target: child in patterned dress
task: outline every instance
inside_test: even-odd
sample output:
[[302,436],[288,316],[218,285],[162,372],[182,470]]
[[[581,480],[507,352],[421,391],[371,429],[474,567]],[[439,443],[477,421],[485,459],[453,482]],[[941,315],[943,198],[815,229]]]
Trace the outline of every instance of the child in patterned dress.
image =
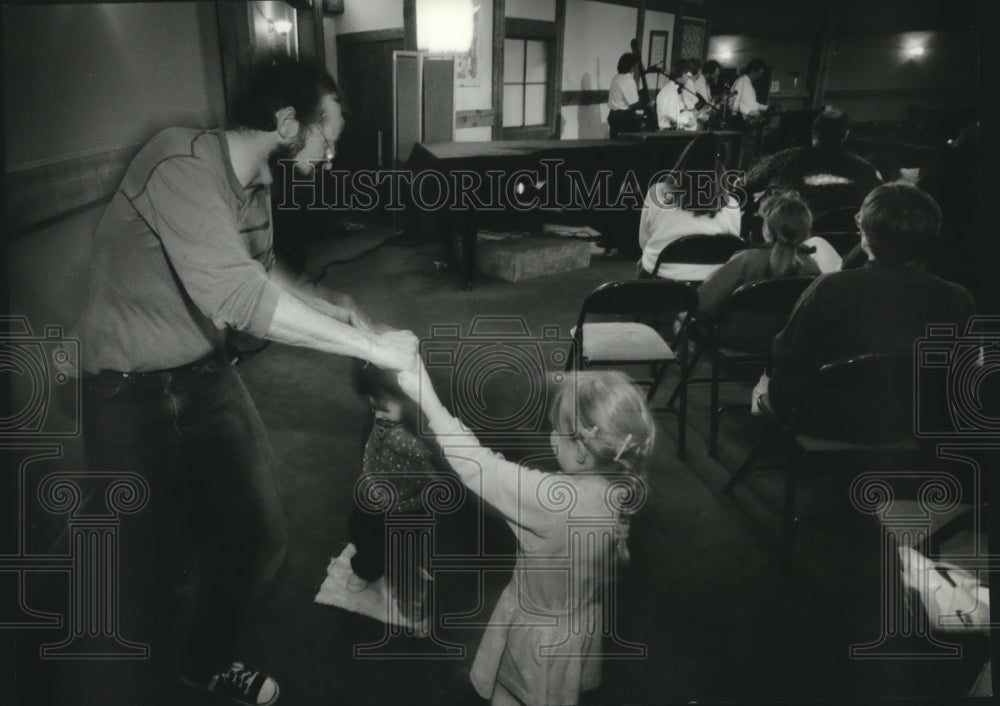
[[349,533],[355,552],[350,561],[353,575],[348,578],[348,588],[353,591],[374,590],[385,600],[390,618],[415,627],[419,634],[427,634],[429,589],[432,578],[427,565],[428,556],[390,541],[386,523],[410,516],[428,516],[423,500],[423,492],[436,476],[434,446],[414,434],[417,406],[399,389],[395,373],[365,363],[356,376],[356,389],[368,402],[373,412],[371,429],[364,449],[361,476],[356,487],[350,522]]

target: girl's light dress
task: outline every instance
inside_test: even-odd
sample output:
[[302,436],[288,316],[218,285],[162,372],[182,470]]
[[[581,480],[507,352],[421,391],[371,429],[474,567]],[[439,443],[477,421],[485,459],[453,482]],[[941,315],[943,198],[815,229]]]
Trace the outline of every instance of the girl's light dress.
[[512,580],[500,597],[486,629],[471,671],[471,680],[481,697],[491,698],[496,683],[500,683],[527,705],[578,704],[580,693],[600,686],[602,633],[606,633],[603,605],[605,587],[614,577],[613,557],[618,517],[616,498],[622,487],[598,475],[572,475],[542,472],[514,463],[481,446],[474,435],[462,429],[460,423],[449,415],[447,419],[430,420],[446,457],[465,485],[502,513],[518,539],[519,551]]

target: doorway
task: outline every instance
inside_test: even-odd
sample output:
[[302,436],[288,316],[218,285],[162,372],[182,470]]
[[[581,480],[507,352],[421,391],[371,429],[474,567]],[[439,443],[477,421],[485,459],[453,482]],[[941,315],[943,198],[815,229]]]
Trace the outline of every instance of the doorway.
[[348,117],[338,148],[341,167],[349,170],[366,169],[384,169],[391,166],[393,152],[392,133],[392,89],[393,51],[403,49],[403,29],[352,33],[338,36],[337,43],[339,83],[342,89]]

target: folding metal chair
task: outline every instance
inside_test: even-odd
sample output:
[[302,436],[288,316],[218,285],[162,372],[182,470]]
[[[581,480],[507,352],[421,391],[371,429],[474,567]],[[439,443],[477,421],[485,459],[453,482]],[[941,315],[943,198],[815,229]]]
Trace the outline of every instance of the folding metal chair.
[[[785,326],[792,309],[804,290],[812,283],[813,278],[803,277],[759,281],[742,285],[727,298],[719,315],[714,318],[699,312],[690,324],[704,337],[696,340],[697,349],[690,363],[687,384],[710,382],[711,386],[710,405],[709,456],[717,458],[720,419],[722,412],[733,409],[749,409],[749,404],[719,406],[719,383],[756,381],[770,357],[772,340]],[[755,377],[719,377],[720,363],[759,364]],[[711,369],[710,377],[693,379],[689,375],[704,352],[710,355]],[[753,332],[752,338],[734,333],[734,329]]]
[[833,209],[826,212],[814,219],[812,230],[812,234],[823,238],[828,241],[842,258],[860,243],[860,233],[855,218],[859,207],[852,206]]
[[822,366],[802,387],[786,411],[779,413],[766,394],[759,399],[760,406],[769,424],[768,433],[726,484],[724,492],[728,494],[755,469],[755,462],[764,451],[777,447],[785,449],[785,478],[782,545],[785,558],[790,559],[796,518],[795,497],[797,479],[805,471],[815,469],[820,456],[851,457],[851,472],[860,472],[873,463],[884,465],[891,456],[897,462],[927,453],[914,437],[913,420],[913,354],[868,354]]
[[[729,260],[735,252],[746,248],[747,244],[738,235],[725,234],[715,235],[695,234],[680,237],[667,244],[658,255],[652,274],[657,277],[662,264],[677,264],[711,266],[720,266]],[[689,284],[698,284],[709,276],[714,270],[710,267],[703,267],[705,274],[698,279],[680,280]]]
[[[697,305],[697,290],[676,281],[643,279],[604,283],[584,299],[576,325],[573,330],[574,346],[567,364],[567,370],[582,370],[593,365],[608,365],[617,366],[647,364],[651,366],[651,379],[637,382],[649,385],[647,400],[652,400],[669,365],[675,362],[679,363],[681,404],[679,411],[664,408],[655,410],[676,413],[678,418],[678,458],[684,458],[686,438],[686,402],[687,340],[683,334],[677,341],[677,355],[657,329],[658,322],[669,326],[679,312],[693,312]],[[612,321],[587,321],[595,317],[618,317]],[[640,321],[644,317],[652,320],[651,324]]]

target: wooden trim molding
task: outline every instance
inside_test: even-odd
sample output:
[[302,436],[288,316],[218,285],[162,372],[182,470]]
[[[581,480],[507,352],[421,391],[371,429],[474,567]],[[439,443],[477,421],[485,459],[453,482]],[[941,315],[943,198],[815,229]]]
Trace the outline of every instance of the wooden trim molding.
[[563,59],[565,43],[566,0],[556,0],[556,34],[554,44],[555,61],[548,94],[551,108],[550,121],[554,128],[554,137],[560,140],[562,132],[561,110],[562,104],[562,93],[560,89],[563,79]]
[[504,33],[505,37],[513,37],[527,39],[555,39],[557,35],[556,22],[507,17],[504,23]]
[[560,92],[560,101],[562,106],[594,105],[606,103],[608,99],[608,90],[566,90]]
[[403,14],[404,26],[403,49],[407,51],[418,51],[416,0],[403,0]]
[[128,165],[143,143],[138,143],[115,148],[98,150],[69,158],[7,170],[5,184],[7,199],[7,212],[11,231],[15,236],[29,232],[86,208],[109,200],[119,185]]
[[338,43],[351,44],[386,41],[404,40],[404,30],[401,26],[400,28],[394,28],[346,33],[337,35],[336,39]]
[[496,141],[502,139],[503,109],[503,77],[504,55],[505,7],[505,0],[493,0],[492,72],[492,102],[494,113],[492,140]]
[[456,111],[455,118],[455,128],[492,127],[495,121],[495,111],[491,109],[474,109],[472,110],[462,110]]
[[976,103],[976,94],[970,91],[958,89],[913,87],[915,88],[897,88],[863,89],[850,88],[844,89],[823,89],[822,99],[833,98],[849,98],[853,99],[866,98],[875,98],[892,99],[905,98],[909,99],[942,98],[956,100],[968,99],[970,105]]

